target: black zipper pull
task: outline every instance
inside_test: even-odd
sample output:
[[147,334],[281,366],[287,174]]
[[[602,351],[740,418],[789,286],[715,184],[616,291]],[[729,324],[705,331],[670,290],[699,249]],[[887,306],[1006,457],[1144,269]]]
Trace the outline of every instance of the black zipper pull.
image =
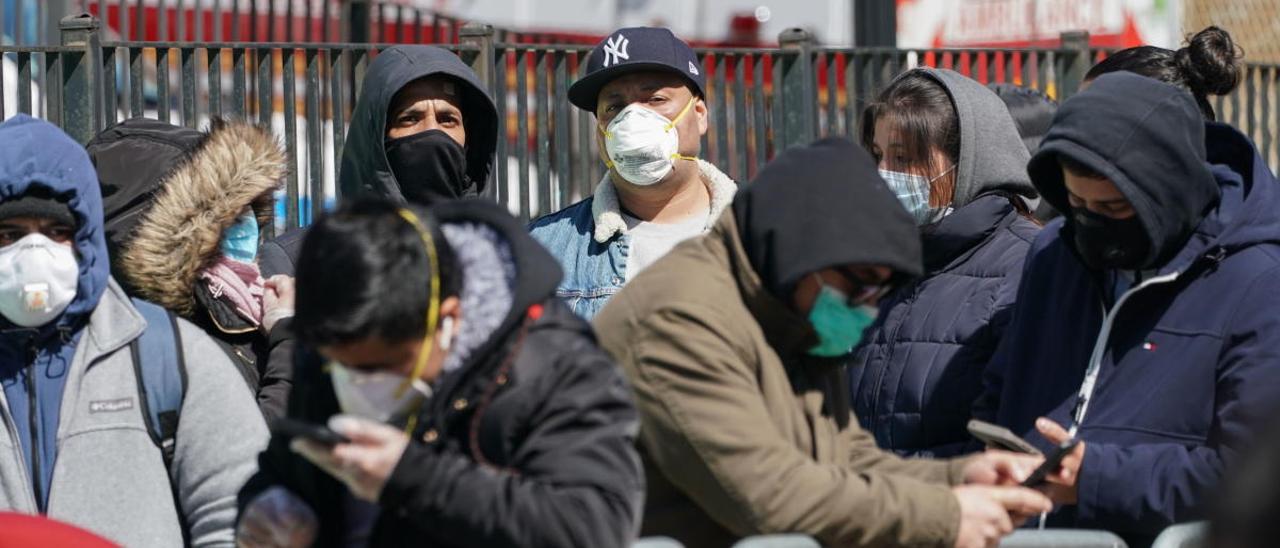
[[1227,255],[1226,247],[1220,246],[1205,256],[1210,261],[1209,270],[1211,272],[1216,271],[1223,261],[1224,262]]

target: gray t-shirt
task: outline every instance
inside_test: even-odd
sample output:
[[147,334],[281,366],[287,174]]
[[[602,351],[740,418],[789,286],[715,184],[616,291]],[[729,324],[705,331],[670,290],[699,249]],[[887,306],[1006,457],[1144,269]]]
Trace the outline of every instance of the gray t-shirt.
[[689,219],[671,224],[660,224],[644,221],[626,214],[623,215],[630,238],[630,244],[625,275],[627,280],[632,280],[645,268],[666,254],[678,243],[704,233],[707,225],[707,215],[693,215]]

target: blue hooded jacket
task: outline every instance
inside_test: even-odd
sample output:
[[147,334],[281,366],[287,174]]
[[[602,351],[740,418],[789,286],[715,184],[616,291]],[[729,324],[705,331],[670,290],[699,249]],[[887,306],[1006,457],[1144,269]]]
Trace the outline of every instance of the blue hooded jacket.
[[94,169],[83,147],[52,124],[22,114],[0,124],[0,202],[24,195],[30,188],[45,187],[68,204],[78,224],[74,239],[74,245],[79,265],[77,292],[73,301],[61,315],[47,325],[36,328],[22,328],[0,316],[0,378],[8,411],[13,419],[41,509],[46,507],[56,450],[56,438],[62,396],[68,370],[83,328],[108,284],[109,264],[103,230],[102,200]]
[[[1080,416],[1077,435],[1087,446],[1078,479],[1078,504],[1060,509],[1049,518],[1050,526],[1106,529],[1119,533],[1132,546],[1146,545],[1168,524],[1203,518],[1206,496],[1280,394],[1280,187],[1247,138],[1227,125],[1203,122],[1192,96],[1171,86],[1126,72],[1099,77],[1086,91],[1067,101],[1028,170],[1044,198],[1061,211],[1070,211],[1058,156],[1066,155],[1109,178],[1132,204],[1151,242],[1152,269],[1123,293],[1115,290],[1116,273],[1087,269],[1074,249],[1072,225],[1060,219],[1044,229],[1029,251],[1009,329],[987,370],[984,395],[975,406],[975,415],[1007,427],[1047,451],[1049,445],[1034,431],[1034,420],[1043,415],[1068,428]],[[1080,412],[1081,388],[1091,363],[1098,364],[1095,388]]]

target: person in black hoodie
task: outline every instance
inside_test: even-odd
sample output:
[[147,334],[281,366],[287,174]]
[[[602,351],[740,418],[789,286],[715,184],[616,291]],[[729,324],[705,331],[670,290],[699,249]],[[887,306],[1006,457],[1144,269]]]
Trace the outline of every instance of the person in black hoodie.
[[639,420],[621,371],[597,344],[590,327],[553,296],[561,272],[555,260],[497,205],[477,199],[441,203],[429,210],[382,201],[357,201],[320,220],[306,237],[299,260],[297,331],[301,342],[319,351],[302,356],[288,416],[329,427],[352,441],[328,446],[277,435],[260,458],[260,471],[241,492],[240,546],[354,546],[431,546],[626,547],[638,530],[644,483],[635,440]]
[[[348,128],[338,175],[339,200],[362,196],[377,196],[395,201],[426,205],[442,200],[473,196],[482,193],[488,185],[498,138],[498,115],[496,106],[475,72],[454,53],[435,46],[399,45],[381,51],[370,64]],[[264,245],[261,264],[265,275],[292,274],[306,230],[293,230]]]
[[1130,72],[1101,75],[1088,89],[1064,102],[1028,171],[1044,198],[1067,216],[1046,226],[1030,250],[1008,332],[987,369],[985,394],[975,405],[975,415],[1006,427],[1047,451],[1070,436],[1082,440],[1048,493],[1062,507],[1047,519],[1050,526],[1104,529],[1119,533],[1132,546],[1148,545],[1169,524],[1204,518],[1207,496],[1280,396],[1280,314],[1280,227],[1273,221],[1280,202],[1277,182],[1247,138],[1227,125],[1204,121],[1196,100],[1186,91]]
[[215,121],[207,132],[138,117],[126,120],[101,132],[86,145],[103,192],[105,227],[113,274],[128,293],[160,305],[203,328],[227,353],[254,392],[267,422],[283,415],[291,381],[293,337],[289,318],[292,314],[293,280],[287,276],[263,277],[258,262],[261,228],[272,225],[274,192],[280,188],[289,166],[282,148],[268,130],[244,123]]

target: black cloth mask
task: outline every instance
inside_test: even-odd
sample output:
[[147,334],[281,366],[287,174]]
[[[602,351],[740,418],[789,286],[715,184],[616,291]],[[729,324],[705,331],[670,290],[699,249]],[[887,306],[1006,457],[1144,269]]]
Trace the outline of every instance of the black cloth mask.
[[401,193],[408,202],[427,204],[443,199],[455,199],[466,195],[473,186],[466,173],[467,164],[465,149],[450,136],[441,130],[433,129],[403,137],[387,140],[384,145],[387,161],[399,185]]
[[1074,235],[1074,245],[1085,264],[1092,269],[1141,270],[1147,267],[1148,258],[1152,249],[1152,243],[1137,215],[1124,219],[1115,219],[1095,213],[1085,208],[1073,208],[1070,219]]

